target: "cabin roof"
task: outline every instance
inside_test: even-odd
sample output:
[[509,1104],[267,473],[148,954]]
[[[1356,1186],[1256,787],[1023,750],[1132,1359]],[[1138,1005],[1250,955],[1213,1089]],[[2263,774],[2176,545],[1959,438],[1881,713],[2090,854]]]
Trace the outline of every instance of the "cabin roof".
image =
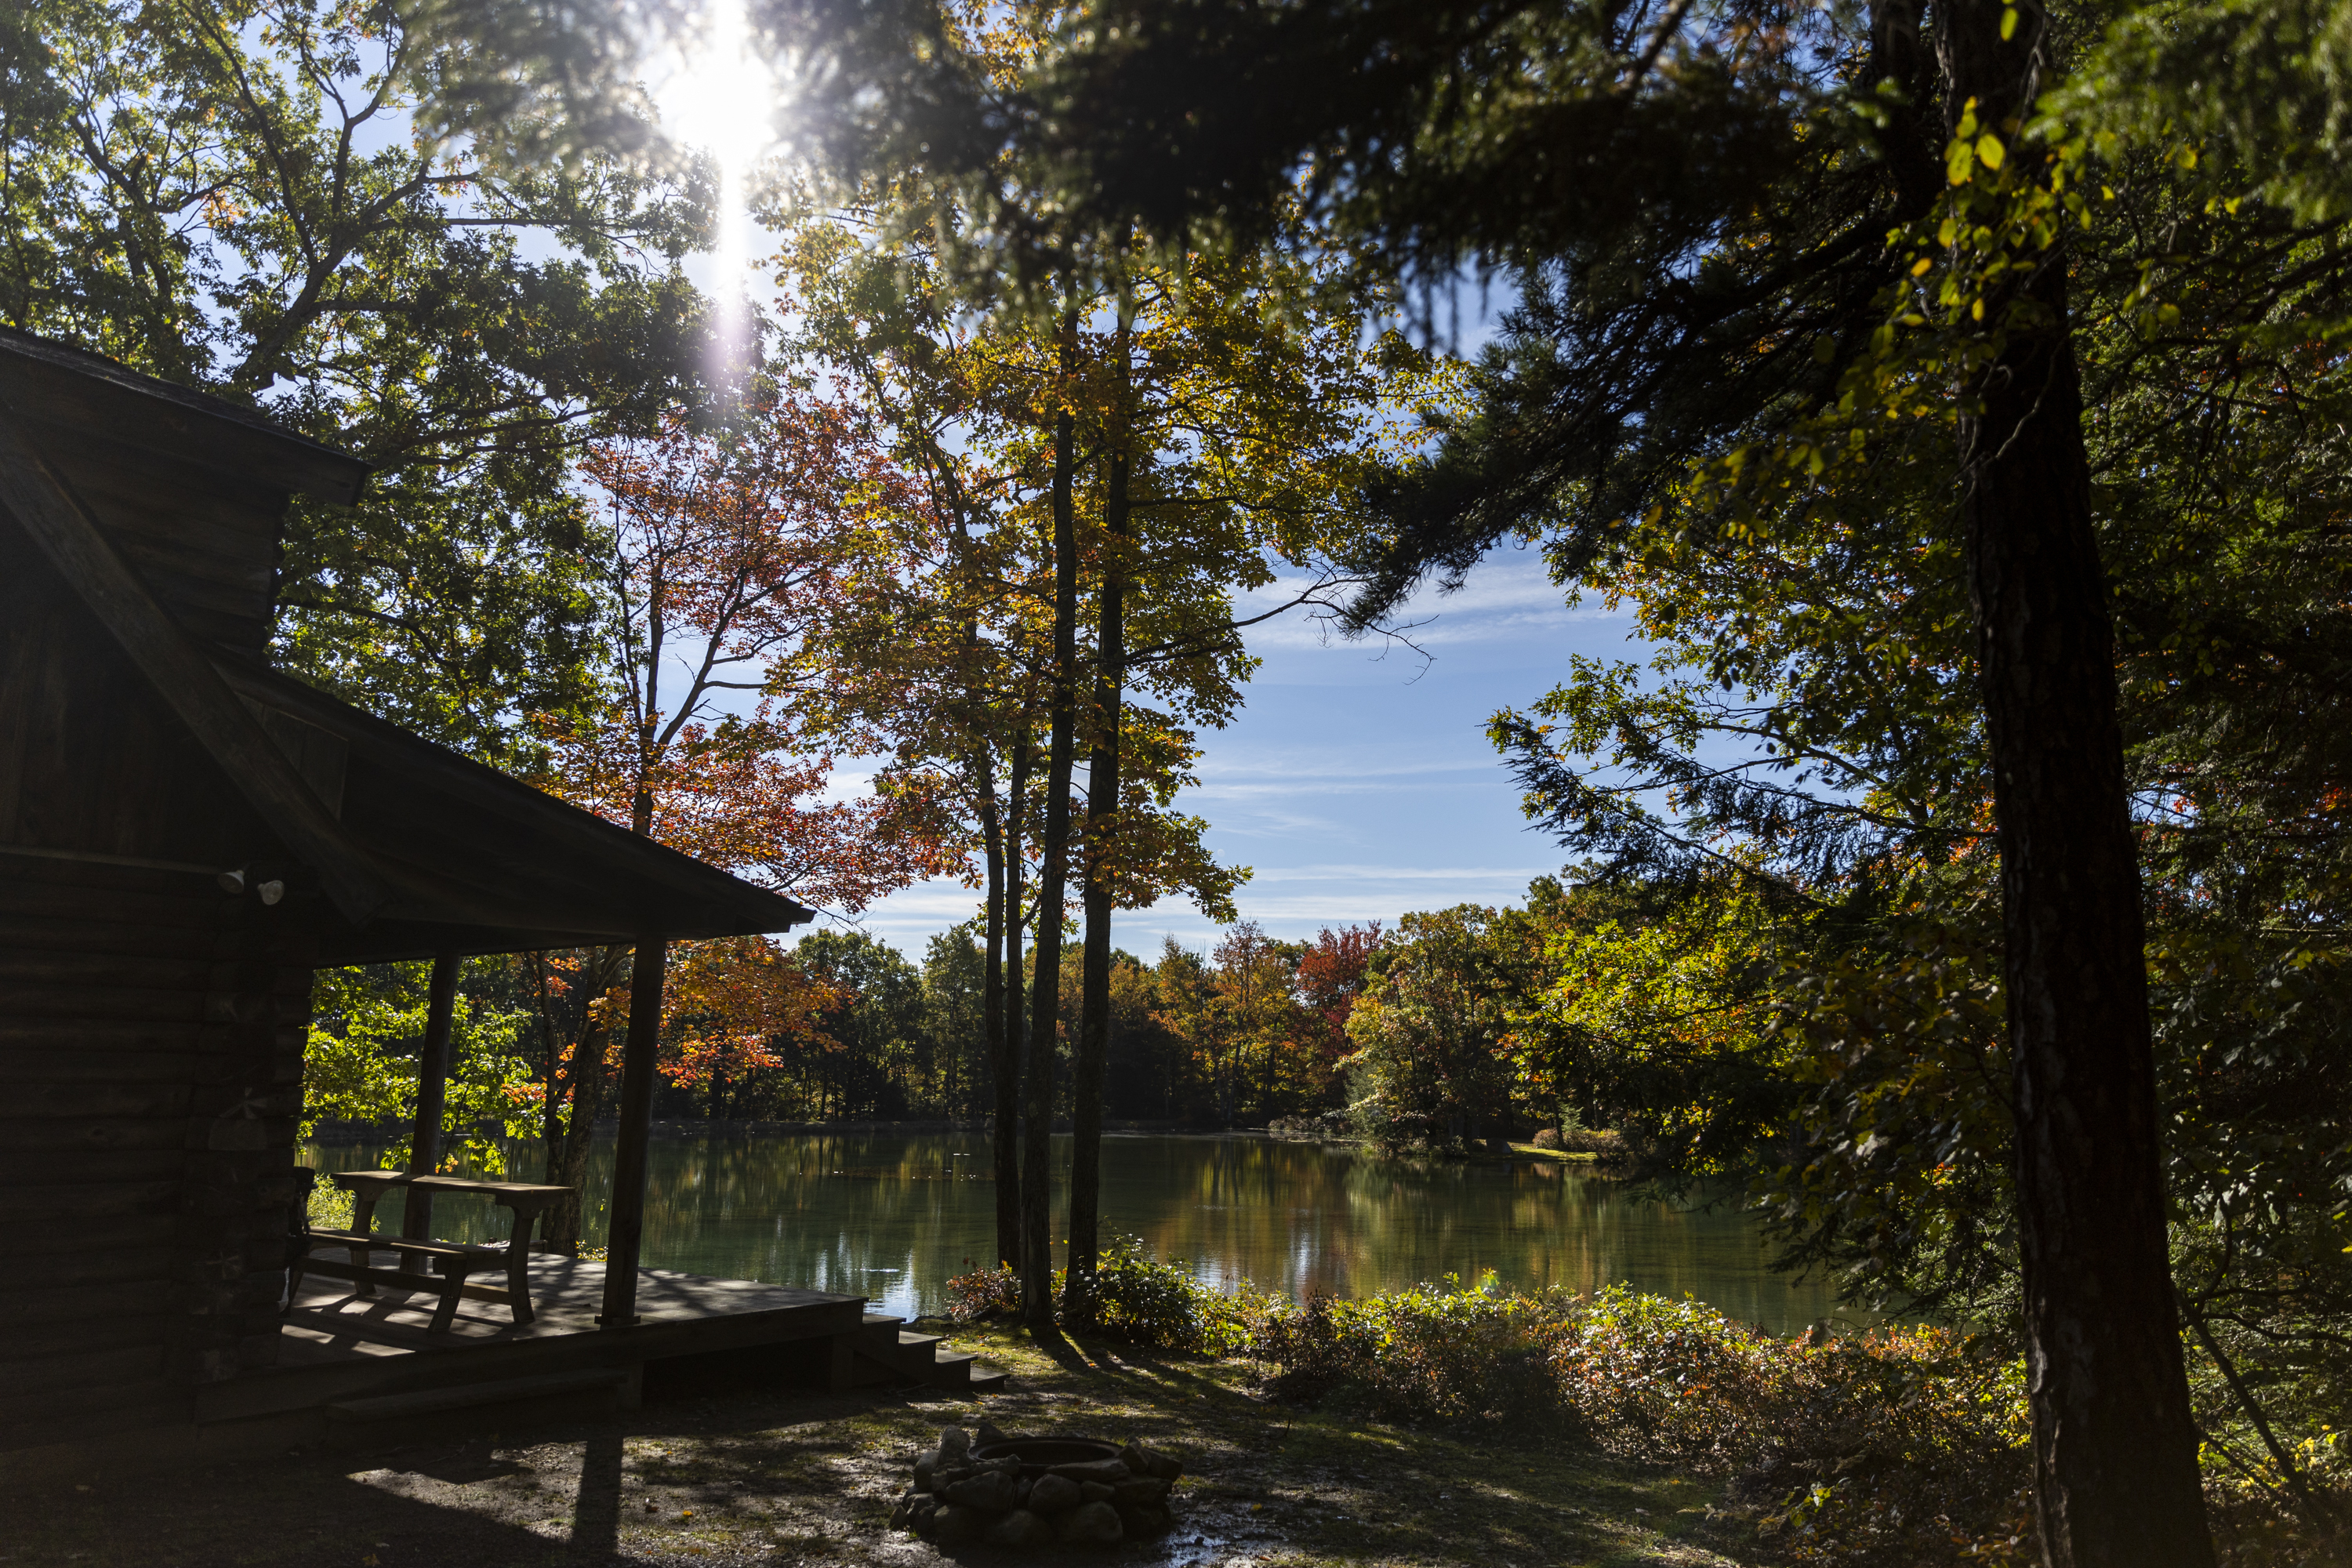
[[[376,962],[446,951],[515,951],[627,942],[647,933],[686,940],[785,930],[814,919],[814,910],[650,839],[284,676],[223,659],[217,670],[248,707],[258,707],[281,751],[294,750],[280,716],[313,729],[341,747],[340,826],[388,890],[383,903],[363,926],[339,920],[324,934],[323,963]],[[300,752],[316,754],[315,739]]]
[[207,468],[241,473],[275,488],[344,505],[357,500],[371,468],[361,459],[287,428],[253,408],[137,372],[98,354],[10,328],[0,327],[0,386],[20,416],[52,422],[78,421]]
[[[0,328],[0,506],[286,849],[323,893],[320,963],[349,964],[448,951],[475,952],[780,931],[814,918],[808,908],[634,833],[266,668],[247,647],[204,636],[190,609],[150,581],[158,567],[137,552],[121,508],[103,516],[77,489],[103,480],[83,450],[63,456],[91,419],[112,447],[219,470],[266,493],[297,489],[334,500],[355,498],[367,470],[358,460],[281,428],[253,411],[139,374],[97,356]],[[277,512],[242,507],[246,527],[258,523],[275,548]]]

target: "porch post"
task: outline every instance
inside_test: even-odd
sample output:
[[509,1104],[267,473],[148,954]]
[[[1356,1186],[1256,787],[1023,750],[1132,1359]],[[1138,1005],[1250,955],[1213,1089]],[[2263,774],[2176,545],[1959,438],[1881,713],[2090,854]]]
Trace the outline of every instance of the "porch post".
[[[417,1107],[407,1170],[412,1176],[434,1174],[437,1168],[444,1120],[456,988],[463,960],[457,953],[446,952],[436,954],[429,982],[426,1026],[418,1061]],[[430,1239],[431,1191],[411,1187],[405,1190],[402,1234],[412,1238]]]
[[661,1016],[667,946],[658,937],[642,940],[635,949],[609,1216],[604,1310],[597,1321],[604,1329],[623,1329],[634,1324],[647,1173],[647,1146]]

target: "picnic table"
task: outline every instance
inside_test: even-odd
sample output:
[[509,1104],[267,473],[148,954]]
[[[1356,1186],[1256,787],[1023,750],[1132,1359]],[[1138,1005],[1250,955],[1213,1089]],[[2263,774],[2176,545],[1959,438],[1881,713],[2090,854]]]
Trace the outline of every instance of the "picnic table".
[[[508,1305],[515,1325],[530,1324],[534,1317],[527,1283],[531,1231],[541,1214],[572,1189],[564,1185],[486,1181],[385,1170],[331,1173],[329,1178],[353,1195],[353,1216],[347,1231],[311,1226],[307,1237],[309,1251],[341,1247],[349,1252],[348,1263],[308,1255],[294,1263],[297,1281],[304,1269],[352,1280],[367,1294],[380,1285],[440,1296],[430,1331],[447,1330],[461,1295]],[[484,1194],[512,1215],[509,1237],[503,1248],[436,1242],[419,1237],[382,1235],[373,1231],[373,1209],[395,1187],[431,1196],[445,1193]],[[470,1284],[467,1278],[475,1269],[496,1264],[503,1257],[506,1287]],[[387,1248],[400,1253],[400,1266],[390,1270],[371,1267],[371,1253]]]

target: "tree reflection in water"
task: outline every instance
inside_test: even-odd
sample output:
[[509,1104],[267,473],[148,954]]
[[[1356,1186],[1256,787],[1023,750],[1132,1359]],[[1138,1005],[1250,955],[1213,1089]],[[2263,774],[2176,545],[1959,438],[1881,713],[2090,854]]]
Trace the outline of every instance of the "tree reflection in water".
[[[1223,1284],[1246,1280],[1293,1295],[1364,1296],[1455,1273],[1467,1280],[1492,1268],[1507,1285],[1589,1290],[1614,1282],[1675,1298],[1687,1293],[1740,1319],[1785,1333],[1841,1311],[1834,1293],[1817,1279],[1791,1282],[1766,1267],[1770,1252],[1751,1218],[1729,1206],[1685,1210],[1641,1196],[1584,1165],[1484,1163],[1382,1157],[1362,1150],[1244,1137],[1109,1135],[1104,1142],[1104,1234],[1139,1234],[1152,1250]],[[942,1310],[944,1279],[988,1258],[995,1224],[985,1137],[980,1134],[739,1136],[660,1138],[653,1146],[644,1256],[648,1266],[867,1295],[879,1310],[908,1315]],[[449,1240],[498,1239],[502,1221],[483,1201],[441,1199],[435,1226]],[[377,1163],[373,1146],[317,1146],[308,1155],[320,1169],[365,1168]],[[592,1161],[588,1237],[600,1242],[610,1143]],[[533,1180],[540,1162],[534,1145],[511,1147],[508,1170]],[[1056,1139],[1056,1168],[1066,1163],[1067,1139]]]

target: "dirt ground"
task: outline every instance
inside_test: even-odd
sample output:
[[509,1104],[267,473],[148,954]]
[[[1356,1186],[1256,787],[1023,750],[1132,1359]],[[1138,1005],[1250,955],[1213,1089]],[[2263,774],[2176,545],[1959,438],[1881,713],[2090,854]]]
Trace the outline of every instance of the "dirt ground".
[[204,1470],[135,1475],[107,1472],[0,1498],[0,1566],[24,1568],[75,1563],[116,1568],[473,1568],[477,1565],[729,1564],[993,1568],[1013,1557],[985,1546],[943,1553],[886,1522],[912,1458],[941,1426],[990,1419],[1007,1431],[1133,1437],[1185,1459],[1172,1533],[1089,1555],[1107,1568],[1317,1568],[1320,1565],[1457,1564],[1500,1568],[1659,1564],[1737,1566],[1748,1528],[1715,1511],[1712,1485],[1626,1466],[1510,1433],[1418,1431],[1280,1404],[1255,1390],[1247,1365],[1164,1357],[1091,1342],[1047,1354],[1019,1335],[957,1335],[959,1345],[1014,1373],[1004,1393],[959,1400],[921,1389],[829,1395],[753,1391],[524,1430],[470,1434],[460,1425],[425,1440],[290,1454]]

